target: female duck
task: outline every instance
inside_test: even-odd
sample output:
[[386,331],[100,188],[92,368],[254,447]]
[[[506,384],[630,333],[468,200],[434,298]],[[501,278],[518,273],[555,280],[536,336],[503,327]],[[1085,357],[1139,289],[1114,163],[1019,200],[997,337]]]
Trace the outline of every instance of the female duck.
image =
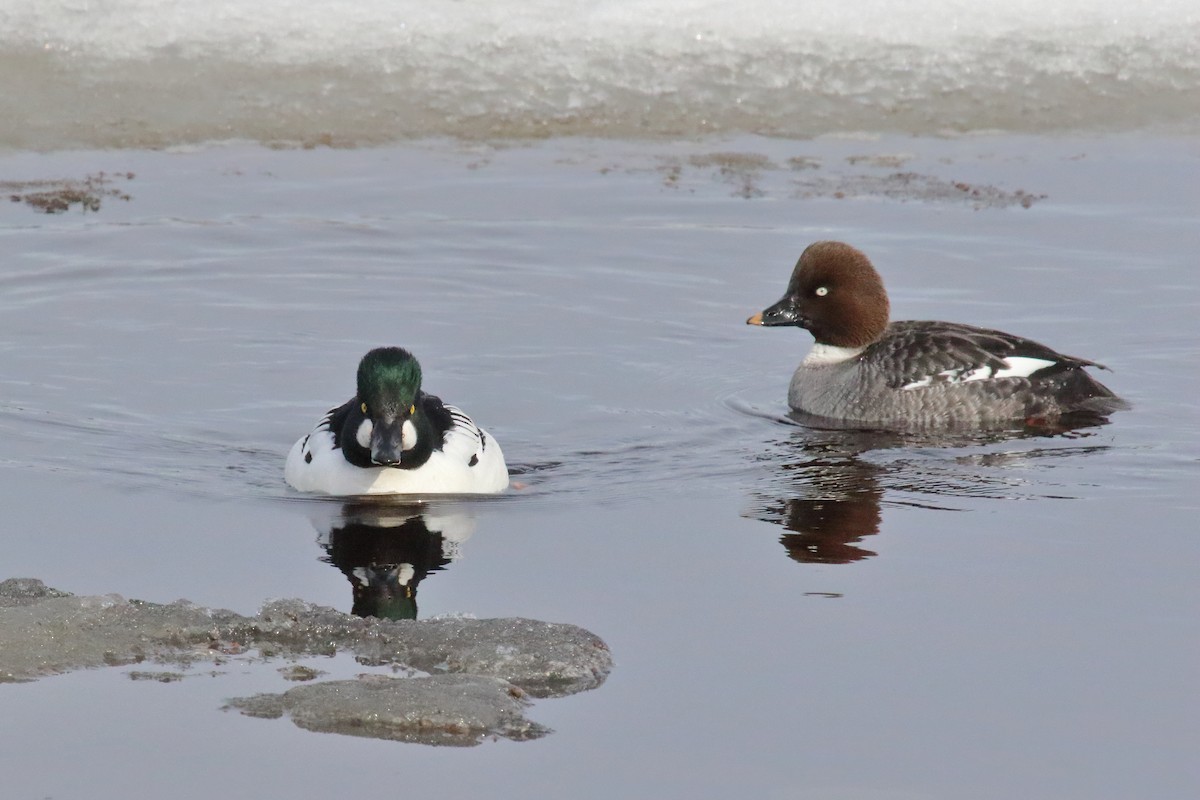
[[749,325],[806,327],[813,335],[816,345],[793,374],[788,393],[789,406],[799,412],[840,422],[897,428],[995,424],[1014,421],[1043,422],[1074,414],[1103,417],[1128,405],[1087,373],[1084,367],[1103,365],[1058,353],[1047,346],[1012,334],[949,322],[903,321],[889,323],[889,301],[880,277],[864,253],[844,243],[826,241],[812,244],[800,256],[783,299],[747,320]]
[[497,442],[460,410],[421,390],[421,368],[413,355],[400,347],[371,349],[361,360],[357,374],[357,395],[344,404],[329,411],[309,434],[296,442],[287,458],[284,476],[288,484],[300,491],[339,495],[452,493],[498,493],[508,486],[509,478],[503,454]]

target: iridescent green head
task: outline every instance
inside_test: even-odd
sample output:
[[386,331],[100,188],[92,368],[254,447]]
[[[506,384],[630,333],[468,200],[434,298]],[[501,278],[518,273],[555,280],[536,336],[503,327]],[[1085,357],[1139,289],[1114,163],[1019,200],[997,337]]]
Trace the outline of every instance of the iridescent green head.
[[421,368],[415,357],[405,349],[397,347],[371,349],[361,360],[357,374],[358,398],[363,405],[362,412],[373,418],[403,416],[410,414],[421,385]]

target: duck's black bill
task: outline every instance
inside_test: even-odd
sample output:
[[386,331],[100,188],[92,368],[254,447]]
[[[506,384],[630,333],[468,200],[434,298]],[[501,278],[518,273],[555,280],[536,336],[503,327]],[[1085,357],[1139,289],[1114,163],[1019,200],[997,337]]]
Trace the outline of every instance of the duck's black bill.
[[373,425],[370,442],[371,458],[373,463],[379,466],[397,466],[401,463],[402,453],[402,428],[403,420],[399,418],[376,419]]
[[793,301],[789,298],[785,298],[759,313],[752,316],[747,320],[747,324],[770,327],[777,326],[794,326],[805,327],[805,321],[798,311]]

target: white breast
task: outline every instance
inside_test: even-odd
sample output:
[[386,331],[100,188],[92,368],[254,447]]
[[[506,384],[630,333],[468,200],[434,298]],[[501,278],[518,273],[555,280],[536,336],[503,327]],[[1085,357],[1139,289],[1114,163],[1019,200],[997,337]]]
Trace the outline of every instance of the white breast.
[[[382,494],[472,494],[501,492],[509,485],[509,478],[502,450],[494,438],[478,427],[458,409],[448,406],[454,420],[442,449],[434,451],[426,463],[415,469],[401,469],[393,467],[358,467],[349,463],[340,449],[334,447],[334,438],[325,420],[308,436],[297,441],[289,453],[284,472],[285,481],[297,490],[339,496]],[[410,435],[415,443],[415,429]]]

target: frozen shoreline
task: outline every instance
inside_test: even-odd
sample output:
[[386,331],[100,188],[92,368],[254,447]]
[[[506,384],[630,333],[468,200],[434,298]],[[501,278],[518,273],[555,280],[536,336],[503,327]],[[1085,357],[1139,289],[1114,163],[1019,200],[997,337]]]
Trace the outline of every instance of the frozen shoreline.
[[734,8],[699,0],[619,1],[582,5],[555,0],[477,5],[364,2],[303,8],[278,0],[248,6],[223,0],[198,6],[156,0],[116,0],[99,4],[49,3],[0,9],[0,64],[7,80],[0,101],[0,147],[46,151],[77,147],[156,148],[240,138],[265,143],[353,146],[403,143],[420,137],[451,136],[471,140],[590,136],[614,138],[760,134],[806,137],[849,130],[926,135],[992,130],[1022,133],[1123,131],[1149,129],[1198,130],[1200,101],[1199,15],[1186,0],[1147,4],[1062,0],[1050,8],[1030,0],[994,7],[963,0],[910,0],[899,7],[877,2],[802,4],[760,0]]

